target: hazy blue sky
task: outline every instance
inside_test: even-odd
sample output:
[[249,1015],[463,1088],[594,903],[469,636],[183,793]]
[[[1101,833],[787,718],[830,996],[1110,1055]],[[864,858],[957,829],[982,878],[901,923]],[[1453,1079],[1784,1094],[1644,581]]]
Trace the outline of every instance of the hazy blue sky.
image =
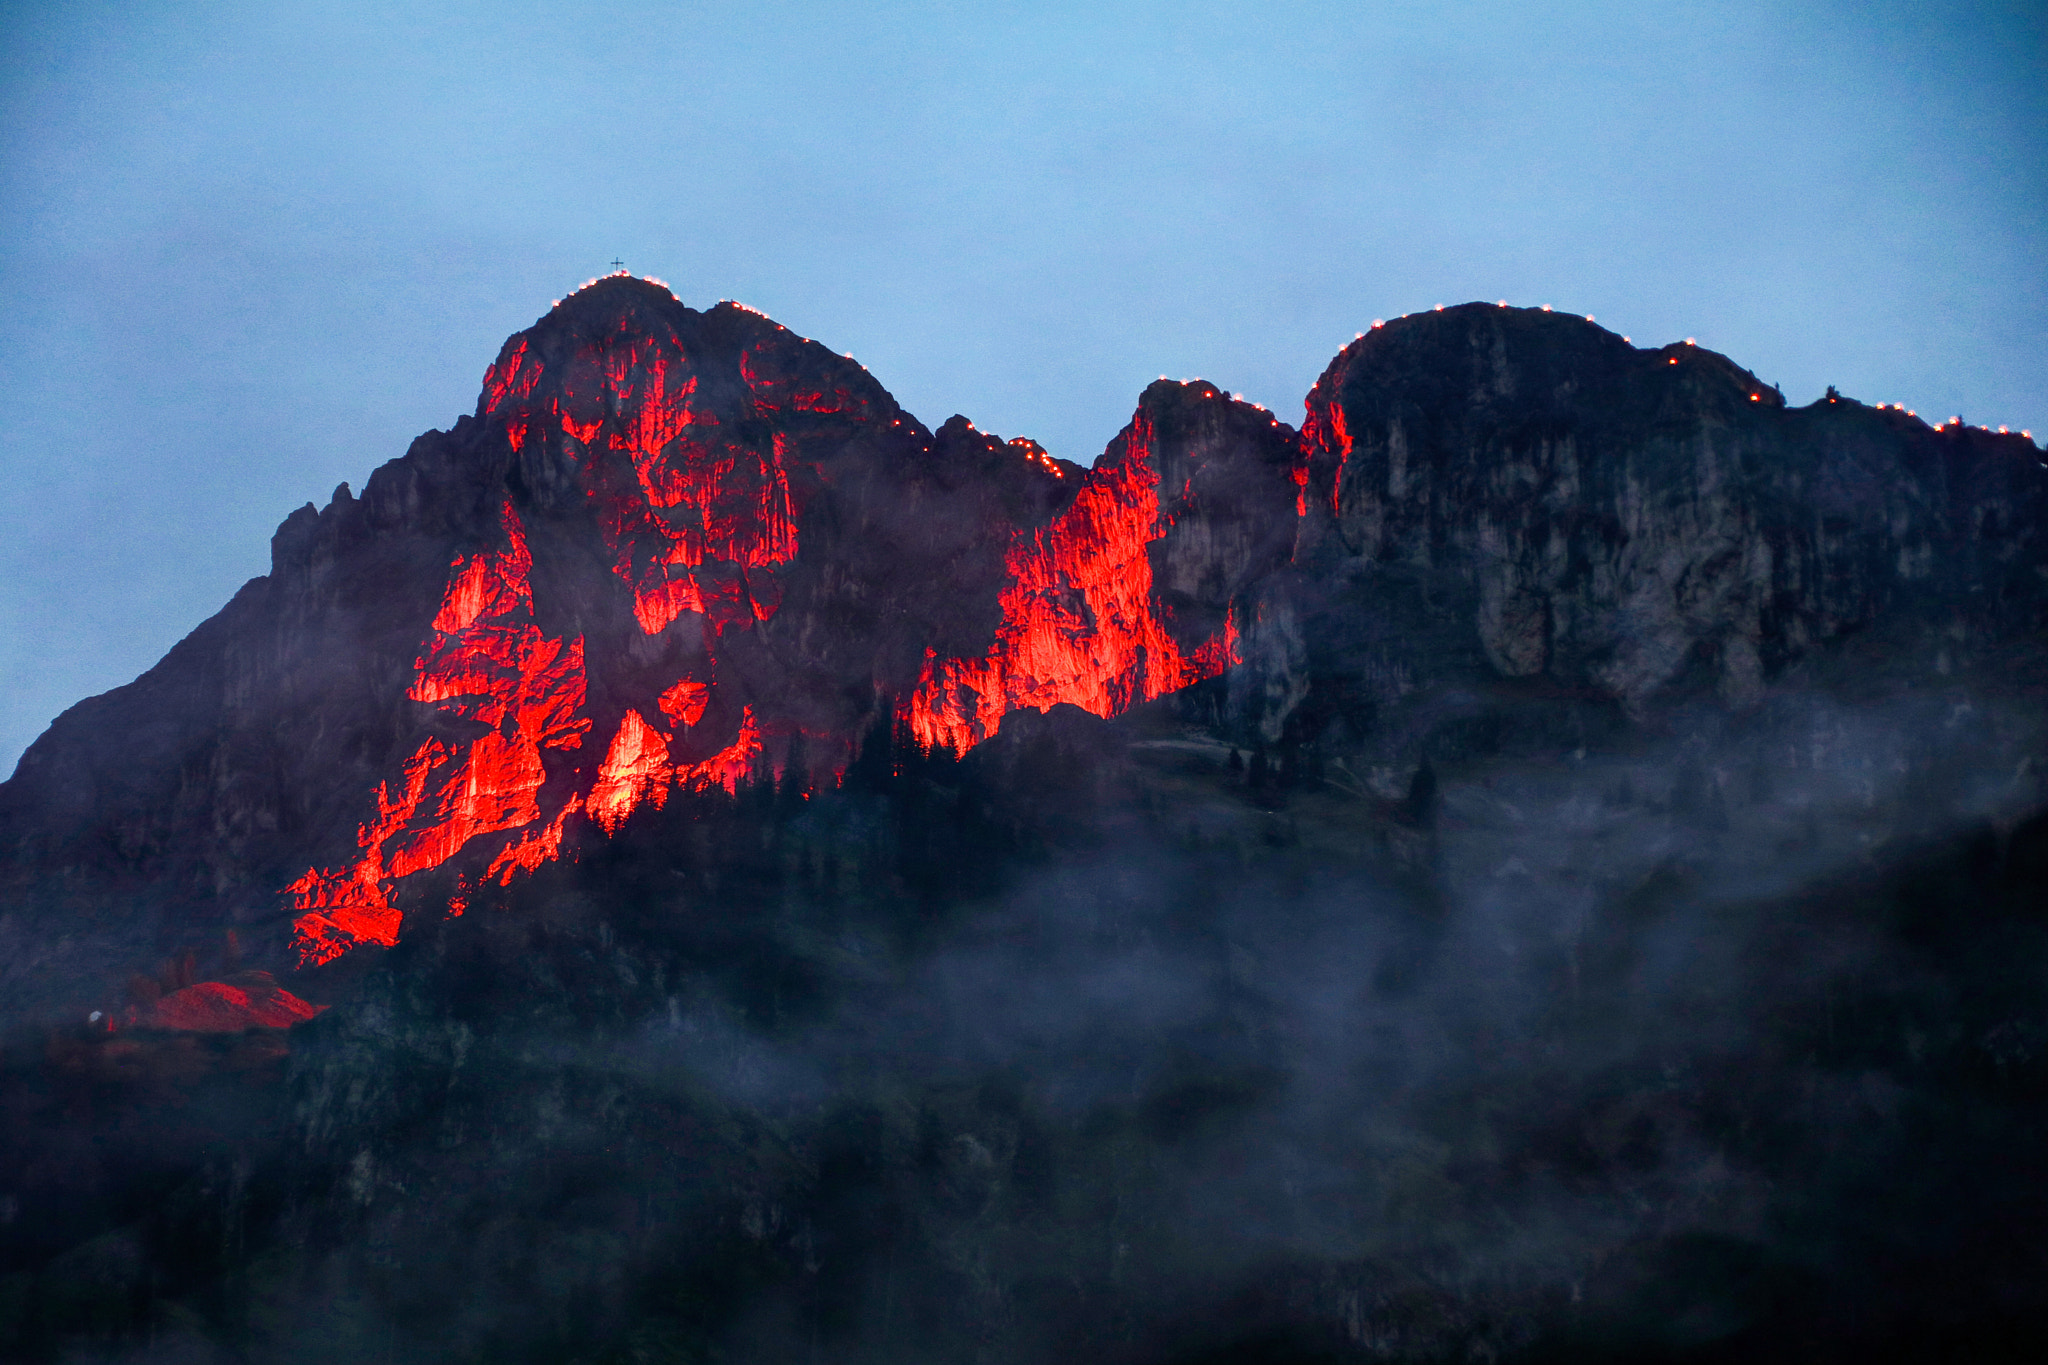
[[0,5],[0,773],[63,706],[132,678],[265,566],[274,524],[468,410],[499,343],[617,255],[699,306],[736,297],[860,360],[928,424],[956,412],[1085,462],[1122,426],[1142,385],[1159,374],[1206,377],[1292,417],[1329,356],[1374,318],[1482,297],[1589,312],[1644,345],[1695,335],[1807,402],[1824,388],[2048,435],[2048,28],[2042,3],[1287,4],[526,4],[40,3]]

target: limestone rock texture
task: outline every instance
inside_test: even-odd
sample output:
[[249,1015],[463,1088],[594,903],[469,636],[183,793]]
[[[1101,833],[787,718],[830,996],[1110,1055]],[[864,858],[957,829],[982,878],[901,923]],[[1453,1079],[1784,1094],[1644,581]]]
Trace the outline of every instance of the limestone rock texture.
[[1707,691],[1738,712],[1832,648],[1864,635],[1866,663],[1897,677],[1941,677],[1973,660],[2034,669],[2048,605],[2047,483],[2038,451],[2026,437],[1947,427],[1835,395],[1793,410],[1772,387],[1724,357],[1686,342],[1643,350],[1585,319],[1539,310],[1471,304],[1396,320],[1367,333],[1334,359],[1309,394],[1303,433],[1309,485],[1292,572],[1278,578],[1246,645],[1250,677],[1238,683],[1244,722],[1276,741],[1315,680],[1353,707],[1387,707],[1443,684],[1523,680],[1614,703],[1638,719],[1668,700]]

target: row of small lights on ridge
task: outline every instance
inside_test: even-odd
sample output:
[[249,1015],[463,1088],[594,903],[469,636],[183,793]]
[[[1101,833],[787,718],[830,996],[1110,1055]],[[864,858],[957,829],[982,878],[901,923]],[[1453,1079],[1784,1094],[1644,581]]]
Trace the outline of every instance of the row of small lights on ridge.
[[[1932,425],[1933,429],[1938,431],[1950,428],[1965,429],[1966,425],[1958,415]],[[1901,412],[1910,417],[1917,416],[1917,411],[1905,408],[1903,404],[1874,404],[1875,410]],[[2007,435],[2013,434],[2009,426],[2001,425],[1995,429],[1996,434]],[[1993,433],[1994,429],[1980,423],[1975,429],[1989,433]],[[2031,440],[2031,431],[2023,429],[2018,434]]]
[[[1371,327],[1376,330],[1386,326],[1386,320],[1377,318],[1372,321]],[[1432,311],[1441,313],[1446,310],[1446,305],[1440,303],[1435,305]],[[1553,311],[1552,305],[1545,304],[1540,306],[1541,311],[1548,313]],[[1510,306],[1506,300],[1497,300],[1497,306],[1503,308]],[[1590,323],[1597,321],[1595,315],[1584,315],[1585,320]],[[1357,332],[1354,339],[1363,339],[1366,332]],[[1406,314],[1393,319],[1398,321],[1414,315]],[[1686,338],[1686,344],[1694,344],[1693,338]],[[1624,335],[1623,340],[1632,344],[1632,339]]]
[[[1277,425],[1279,420],[1265,405],[1249,400],[1241,393],[1232,391],[1227,395],[1231,400],[1250,407],[1267,416],[1270,423]],[[1183,378],[1172,381],[1168,375],[1162,373],[1157,376],[1158,381],[1174,382],[1183,385],[1208,384],[1206,380],[1199,378]]]
[[[1903,411],[1909,416],[1916,416],[1915,411],[1904,409],[1902,404],[1879,404],[1874,405],[1877,410]],[[1942,423],[1933,424],[1933,429],[1939,431],[1951,426],[1960,429],[1963,425],[1958,415]],[[2007,435],[2013,434],[2008,426],[2002,425],[1996,428],[1996,434]],[[1374,330],[1385,327],[1386,320],[1374,319],[1371,325]],[[1683,343],[1688,346],[1696,345],[1696,338],[1686,337]],[[1440,303],[1434,306],[1435,313],[1445,311],[1446,305]],[[1552,305],[1540,305],[1542,312],[1553,312]],[[1510,306],[1506,300],[1497,300],[1497,306],[1503,308]],[[1760,393],[1751,393],[1751,401],[1761,401]],[[2031,430],[2023,430],[2019,434],[2031,440]],[[1589,323],[1596,321],[1595,315],[1583,315]],[[1981,425],[1976,429],[1990,433],[1992,428]],[[1366,332],[1357,332],[1354,339],[1363,339]],[[1632,338],[1623,335],[1622,341],[1632,344]],[[1674,356],[1669,363],[1675,366],[1678,362]],[[1413,315],[1402,315],[1397,320]]]
[[[584,281],[574,292],[579,292],[607,278],[630,277],[630,272],[622,269]],[[720,300],[766,320],[773,321],[761,310],[736,300]],[[1916,412],[1898,404],[1879,403],[1873,406],[1879,411],[1902,411],[1908,416],[1917,416]],[[1960,430],[1963,426],[1960,416],[1953,416],[1946,421],[1933,424],[1933,429],[1939,431],[1953,426]],[[673,287],[665,281],[653,276],[640,276],[644,281],[660,286],[674,295]],[[1277,424],[1278,420],[1264,405],[1253,402],[1248,405],[1267,415],[1270,421]],[[1374,331],[1386,326],[1386,320],[1375,318],[1370,325]],[[2008,426],[2002,425],[1995,429],[1996,434],[2007,435],[2013,434]],[[1248,402],[1242,394],[1233,392],[1229,395],[1233,400],[1242,403]],[[1688,346],[1696,345],[1696,338],[1686,337],[1683,343]],[[1446,305],[1439,303],[1431,311],[1440,312],[1446,311]],[[1541,311],[1548,313],[1553,311],[1551,304],[1540,305]],[[2031,441],[2031,431],[2024,429],[2018,433]],[[1503,308],[1510,306],[1505,299],[1497,301],[1497,306]],[[1976,429],[1989,433],[1994,430],[1990,427],[1981,425]],[[1751,393],[1752,402],[1761,401],[1760,393]],[[1595,315],[1583,315],[1588,323],[1596,322]],[[1355,340],[1363,339],[1366,333],[1361,331],[1355,334]],[[1632,338],[1623,335],[1622,340],[1632,345]],[[1182,379],[1182,384],[1203,381]],[[562,300],[556,298],[551,306],[558,306]],[[1674,356],[1669,362],[1675,366],[1678,362]],[[1397,321],[1413,315],[1399,315]],[[849,353],[845,358],[851,360],[856,359]],[[1158,379],[1165,380],[1169,377],[1161,374]]]
[[[606,279],[613,278],[634,278],[629,270],[619,269],[600,276],[593,277],[582,282],[570,294],[578,293]],[[650,275],[636,277],[646,282],[657,285],[674,295],[674,288],[666,281]],[[557,298],[551,302],[551,307],[559,306],[563,299]]]

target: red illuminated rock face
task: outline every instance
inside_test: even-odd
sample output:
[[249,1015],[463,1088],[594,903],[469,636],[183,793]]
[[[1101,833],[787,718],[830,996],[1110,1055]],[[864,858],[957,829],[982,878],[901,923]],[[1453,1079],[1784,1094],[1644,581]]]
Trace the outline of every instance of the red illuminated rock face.
[[1076,474],[1073,498],[1048,524],[1015,530],[1005,553],[1006,580],[999,593],[1001,620],[990,648],[975,657],[943,657],[931,650],[905,714],[919,742],[963,752],[995,733],[1005,715],[1026,706],[1041,712],[1065,702],[1104,718],[1227,670],[1236,660],[1237,627],[1229,607],[1243,584],[1283,562],[1292,542],[1292,497],[1299,460],[1293,430],[1206,385],[1161,382],[1148,389],[1132,422],[1090,470]]
[[145,1026],[192,1032],[239,1032],[251,1028],[284,1029],[315,1017],[322,1009],[279,987],[267,972],[242,972],[229,980],[200,982],[165,995],[131,1022]]
[[588,288],[507,344],[488,372],[470,440],[496,505],[491,520],[457,541],[403,695],[422,708],[390,769],[370,786],[351,849],[289,882],[299,963],[318,966],[361,944],[395,945],[409,913],[462,913],[477,889],[529,873],[572,848],[579,828],[607,836],[675,792],[734,791],[756,775],[780,775],[800,752],[809,783],[833,781],[891,699],[921,741],[964,750],[993,733],[1009,710],[1071,702],[1104,717],[1222,671],[1232,662],[1231,594],[1290,545],[1296,458],[1291,430],[1205,385],[1157,385],[1094,471],[1054,460],[1030,441],[989,438],[958,418],[933,436],[855,365],[735,305],[696,314],[651,284],[612,278]]
[[[466,905],[470,887],[507,881],[559,855],[579,820],[615,832],[640,805],[662,806],[671,790],[735,789],[761,765],[775,770],[798,735],[825,764],[849,749],[861,716],[818,714],[802,694],[828,691],[802,655],[831,601],[833,582],[833,534],[849,528],[841,485],[886,460],[902,485],[915,485],[929,437],[858,367],[736,306],[698,315],[656,287],[617,277],[597,283],[509,342],[485,377],[476,442],[504,480],[495,528],[452,556],[438,609],[416,658],[406,698],[434,709],[413,749],[376,788],[347,860],[310,869],[289,885],[300,963],[325,963],[356,944],[397,942],[409,877],[455,863],[452,906]],[[833,518],[813,563],[798,568],[803,508],[814,503]],[[798,610],[784,639],[759,639],[795,584]],[[763,669],[770,652],[796,668]]]
[[394,881],[440,866],[480,836],[542,825],[528,839],[503,847],[485,874],[502,880],[555,854],[574,793],[560,793],[546,812],[539,797],[547,776],[545,752],[577,750],[589,728],[582,639],[546,635],[533,623],[532,560],[519,516],[508,500],[500,510],[503,545],[458,555],[406,697],[432,706],[445,717],[487,727],[467,737],[427,737],[405,761],[400,779],[378,786],[375,815],[357,829],[358,856],[338,870],[310,869],[286,889],[300,913],[294,922],[301,965],[318,965],[363,942],[395,945],[402,914],[389,895]]

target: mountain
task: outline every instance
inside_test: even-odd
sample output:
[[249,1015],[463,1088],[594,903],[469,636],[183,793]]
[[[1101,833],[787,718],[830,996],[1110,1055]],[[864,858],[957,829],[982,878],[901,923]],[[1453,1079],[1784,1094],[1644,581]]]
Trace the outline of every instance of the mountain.
[[[278,891],[293,898],[298,960],[326,962],[357,943],[395,943],[407,880],[465,853],[470,877],[503,879],[555,855],[568,822],[614,829],[638,803],[799,763],[817,780],[840,771],[878,718],[901,715],[924,741],[972,746],[1016,706],[1071,701],[1106,715],[1219,671],[1229,656],[1229,598],[1252,574],[1285,558],[1286,519],[1262,514],[1291,498],[1292,432],[1206,385],[1156,385],[1093,471],[1055,461],[1029,441],[989,438],[958,417],[932,434],[858,366],[736,304],[698,314],[654,284],[613,276],[582,290],[504,347],[474,413],[375,473],[359,500],[343,485],[324,511],[302,507],[273,538],[273,567],[136,683],[70,710],[29,750],[0,796],[18,952],[9,961],[25,994],[236,925],[278,961]],[[48,923],[66,924],[72,976],[48,957]]]
[[[278,528],[271,567],[136,682],[67,710],[0,787],[0,973],[15,1034],[3,1079],[12,1167],[0,1316],[18,1353],[173,1336],[193,1358],[368,1357],[380,1331],[413,1358],[788,1358],[1437,1359],[1450,1355],[1752,1358],[1921,1333],[1976,1349],[2048,1319],[2038,1285],[2041,1105],[2048,997],[2022,967],[2043,945],[2048,471],[2031,441],[1829,396],[1798,410],[1748,371],[1690,343],[1644,350],[1580,317],[1475,303],[1397,319],[1358,337],[1314,383],[1299,430],[1207,383],[1154,383],[1090,469],[955,418],[928,430],[855,362],[730,302],[699,313],[654,283],[613,275],[577,291],[500,350],[474,413]],[[1937,1195],[1907,1197],[1867,1195],[1910,1170]]]

